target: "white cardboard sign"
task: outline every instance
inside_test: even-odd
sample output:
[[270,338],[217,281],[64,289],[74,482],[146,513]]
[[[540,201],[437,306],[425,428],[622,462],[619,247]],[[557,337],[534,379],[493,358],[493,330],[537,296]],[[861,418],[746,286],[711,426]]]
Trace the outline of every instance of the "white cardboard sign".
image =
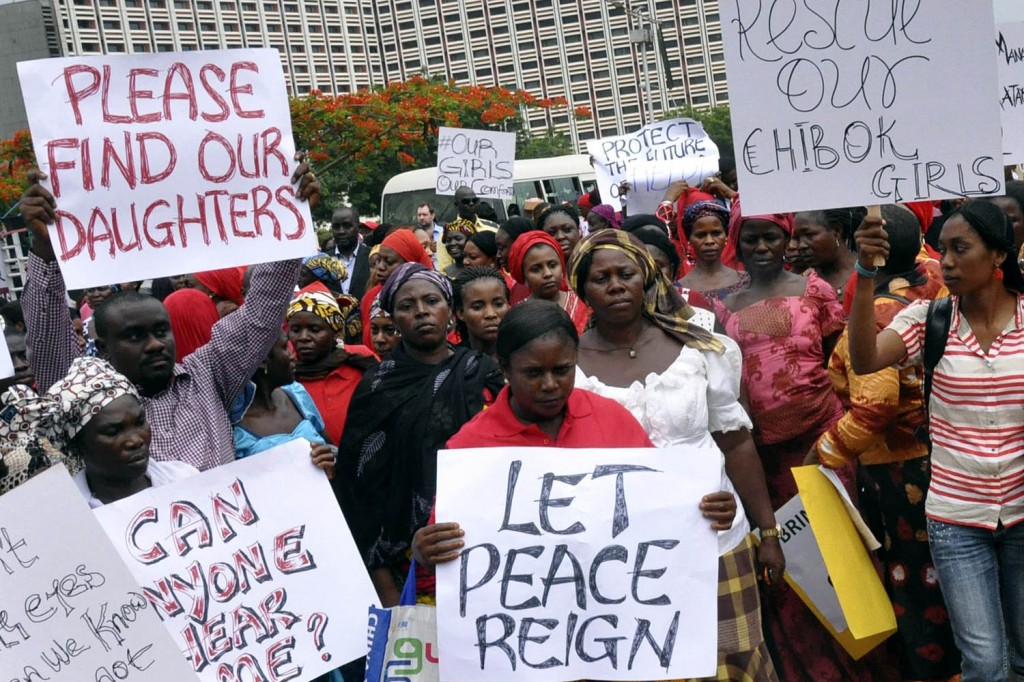
[[15,371],[12,358],[11,359],[9,348],[4,334],[0,333],[0,379],[5,379],[15,376]]
[[1024,21],[997,25],[997,35],[996,46],[999,80],[999,92],[998,99],[1001,112],[1001,116],[1004,157],[1007,164],[1016,164],[1024,161]]
[[719,152],[716,144],[706,134],[701,123],[692,119],[678,118],[646,125],[636,132],[587,142],[587,149],[592,158],[602,202],[621,211],[622,203],[619,194],[619,185],[624,181],[629,181],[628,205],[630,214],[654,213],[669,184],[676,180],[685,180],[692,186],[699,187],[703,180],[717,173]]
[[465,547],[459,559],[437,568],[438,653],[442,680],[651,680],[713,676],[717,658],[718,551],[716,534],[697,508],[703,495],[721,486],[720,457],[713,451],[682,447],[662,449],[599,449],[507,448],[441,451],[438,464],[437,521],[457,521],[465,532]]
[[83,682],[130,679],[148,682],[183,682],[196,679],[92,513],[64,467],[59,464],[0,497],[0,679],[16,681]]
[[440,127],[438,134],[438,156],[436,190],[437,195],[454,195],[457,189],[464,186],[471,187],[478,197],[501,199],[514,197],[514,169],[516,138],[514,133],[486,130]]
[[773,0],[728,0],[720,4],[737,169],[744,209],[749,215],[994,194],[1002,192],[1003,162],[998,106],[991,94],[999,89],[990,47],[996,38],[990,1],[932,0],[917,2],[823,0],[812,4]]
[[367,610],[378,599],[324,473],[310,463],[308,441],[296,440],[255,456],[202,473],[178,483],[150,489],[94,512],[192,667],[204,681],[241,680],[309,680],[366,653]]
[[24,62],[17,64],[36,156],[57,203],[57,220],[49,232],[67,285],[70,289],[305,256],[316,251],[316,239],[308,204],[297,199],[290,178],[297,165],[286,89],[278,50],[258,49],[72,57]]
[[782,528],[780,539],[783,551],[786,558],[786,577],[798,585],[838,633],[847,630],[847,622],[839,602],[838,595],[829,578],[829,574],[805,509],[798,493],[776,512],[777,521]]

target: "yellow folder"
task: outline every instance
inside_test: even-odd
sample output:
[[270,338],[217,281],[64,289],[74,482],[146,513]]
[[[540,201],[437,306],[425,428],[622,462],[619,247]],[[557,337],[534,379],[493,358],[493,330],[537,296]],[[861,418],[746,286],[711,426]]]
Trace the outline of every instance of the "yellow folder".
[[788,581],[818,618],[854,659],[859,659],[876,647],[895,632],[897,626],[892,605],[867,550],[836,489],[815,465],[792,468],[792,470],[809,520],[848,626],[844,632],[837,632],[793,581]]

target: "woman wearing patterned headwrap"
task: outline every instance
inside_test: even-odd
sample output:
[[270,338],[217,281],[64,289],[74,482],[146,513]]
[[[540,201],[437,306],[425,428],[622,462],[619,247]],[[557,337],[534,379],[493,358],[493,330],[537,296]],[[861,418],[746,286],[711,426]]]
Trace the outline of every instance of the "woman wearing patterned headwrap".
[[397,328],[394,324],[392,317],[380,307],[380,297],[378,293],[371,304],[370,311],[370,327],[373,350],[381,360],[387,357],[401,339]]
[[427,523],[435,494],[437,450],[494,396],[503,386],[500,370],[492,360],[480,352],[448,345],[446,336],[452,313],[452,285],[446,276],[417,263],[405,263],[392,273],[381,291],[380,306],[391,315],[402,339],[387,358],[366,373],[353,396],[340,448],[335,486],[347,519],[385,607],[397,604],[399,580],[406,574],[411,538],[416,530]]
[[509,252],[508,260],[510,273],[515,280],[526,284],[530,291],[529,299],[550,300],[562,306],[573,320],[580,335],[586,327],[589,316],[589,311],[586,305],[567,285],[565,279],[565,260],[559,244],[553,237],[538,229],[521,234],[514,242]]
[[722,264],[722,254],[727,242],[727,228],[730,223],[730,211],[715,201],[700,201],[687,206],[682,221],[684,233],[696,257],[693,269],[677,283],[677,287],[699,291],[709,301],[719,300],[745,287],[749,279],[747,275]]
[[331,443],[339,443],[343,432],[350,400],[366,369],[376,361],[373,352],[365,346],[344,344],[345,316],[333,294],[322,284],[314,283],[302,289],[293,300],[287,311],[288,338],[294,350],[296,361],[294,372],[295,380],[305,388],[324,421],[328,438]]
[[622,223],[622,219],[611,205],[605,204],[599,204],[591,209],[586,218],[587,219],[590,232],[595,232],[604,229],[621,229]]
[[463,260],[465,247],[468,241],[476,232],[476,224],[462,218],[457,218],[445,226],[442,241],[453,262],[443,271],[451,280],[457,278],[463,267]]
[[74,360],[68,375],[41,396],[24,387],[14,387],[4,394],[2,401],[6,406],[0,425],[0,441],[9,442],[46,440],[65,456],[79,459],[85,467],[73,478],[92,509],[122,499],[150,487],[182,479],[198,472],[191,465],[173,461],[157,462],[149,458],[151,432],[136,388],[104,360],[84,356]]
[[[755,427],[754,435],[764,470],[773,506],[776,510],[798,493],[790,468],[801,465],[811,447],[844,413],[824,365],[844,325],[844,316],[833,287],[812,272],[807,278],[786,271],[783,258],[792,234],[792,217],[788,214],[743,216],[738,199],[733,201],[730,240],[751,279],[747,287],[716,303],[716,312],[728,335],[738,343],[743,353],[743,384],[748,397],[749,413]],[[788,585],[781,584],[765,607],[766,619],[774,646],[775,660],[782,679],[839,679],[863,682],[876,679],[875,665],[879,671],[891,663],[881,649],[855,662]],[[836,471],[855,498],[852,466]]]
[[[719,531],[719,599],[718,674],[712,679],[762,681],[777,680],[762,632],[755,560],[747,514],[760,529],[774,529],[776,524],[763,473],[750,433],[751,423],[739,402],[741,356],[738,346],[728,338],[705,330],[691,321],[693,312],[655,263],[642,242],[626,231],[602,230],[582,239],[575,248],[570,267],[570,284],[591,307],[593,326],[581,336],[575,385],[621,403],[640,422],[657,448],[684,444],[717,451],[721,459],[721,492],[705,496],[704,503],[713,506],[733,502],[735,494],[742,500],[731,527]],[[772,579],[781,580],[785,565],[778,537],[763,539],[757,557]]]
[[323,253],[319,253],[303,259],[303,263],[299,276],[299,288],[305,287],[315,282],[320,282],[335,294],[342,294],[342,284],[347,278],[347,269],[341,260]]

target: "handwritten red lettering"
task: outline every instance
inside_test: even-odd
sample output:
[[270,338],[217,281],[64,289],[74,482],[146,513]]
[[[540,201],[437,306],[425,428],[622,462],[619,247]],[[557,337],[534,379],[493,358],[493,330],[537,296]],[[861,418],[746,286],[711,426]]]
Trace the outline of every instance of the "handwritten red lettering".
[[[94,95],[99,89],[101,79],[99,71],[92,67],[85,65],[72,65],[64,69],[63,73],[65,86],[77,125],[82,125],[83,121],[80,106],[81,101],[90,96]],[[80,74],[87,74],[91,77],[88,84],[83,87],[76,87],[73,82],[75,76]]]
[[[195,121],[198,114],[198,107],[191,73],[185,64],[179,62],[172,65],[168,71],[165,82],[165,87],[163,95],[163,112],[165,119],[172,120],[171,109],[171,102],[177,100],[187,101],[189,105],[188,119]],[[172,91],[176,75],[180,80],[184,91],[178,92]]]
[[154,69],[144,68],[132,68],[129,73],[129,96],[130,109],[135,123],[145,123],[158,122],[160,119],[160,112],[152,112],[144,114],[140,114],[138,108],[138,100],[153,100],[153,90],[145,90],[139,89],[137,81],[139,77],[156,77],[160,74]]
[[200,70],[200,80],[204,89],[210,97],[218,106],[220,110],[219,113],[213,114],[204,112],[201,117],[208,122],[220,122],[225,120],[229,117],[230,110],[227,103],[221,95],[208,80],[208,74],[213,74],[222,84],[226,77],[224,71],[214,64],[206,64]]
[[230,75],[230,84],[229,91],[231,99],[236,115],[242,118],[252,119],[265,117],[263,109],[249,110],[243,109],[238,99],[238,94],[245,94],[252,95],[252,84],[238,85],[238,76],[239,72],[245,70],[259,73],[258,66],[252,62],[245,61],[232,64]]

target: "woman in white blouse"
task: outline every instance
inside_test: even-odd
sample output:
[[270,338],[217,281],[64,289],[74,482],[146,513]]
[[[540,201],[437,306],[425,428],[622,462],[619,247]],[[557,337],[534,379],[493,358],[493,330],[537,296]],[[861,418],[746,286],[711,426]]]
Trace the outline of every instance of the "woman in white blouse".
[[748,514],[764,535],[758,558],[768,580],[781,580],[785,565],[760,461],[748,431],[752,424],[738,401],[741,355],[734,341],[687,323],[688,306],[654,263],[643,244],[630,234],[613,229],[594,233],[578,243],[571,259],[570,284],[592,309],[592,326],[582,336],[579,348],[576,385],[621,403],[637,418],[657,447],[684,444],[716,450],[722,459],[722,488],[738,494],[742,502],[731,529],[719,532],[719,652],[717,680],[734,679],[735,671],[743,671],[746,680],[777,680],[762,632],[754,553],[749,534]]
[[[1008,663],[1019,679],[1024,671],[1024,382],[1024,281],[1014,253],[1012,226],[998,207],[982,200],[963,205],[943,223],[939,244],[943,277],[952,297],[946,315],[945,349],[933,372],[927,413],[931,445],[931,480],[925,507],[932,555],[952,623],[955,640],[962,653],[962,682],[989,682],[1008,679]],[[883,219],[867,217],[857,232],[859,276],[848,329],[852,368],[859,374],[869,374],[894,364],[909,366],[923,362],[927,327],[942,316],[925,301],[916,302],[897,315],[889,327],[876,333],[873,303],[874,258],[889,255]],[[928,339],[944,339],[941,333]]]

